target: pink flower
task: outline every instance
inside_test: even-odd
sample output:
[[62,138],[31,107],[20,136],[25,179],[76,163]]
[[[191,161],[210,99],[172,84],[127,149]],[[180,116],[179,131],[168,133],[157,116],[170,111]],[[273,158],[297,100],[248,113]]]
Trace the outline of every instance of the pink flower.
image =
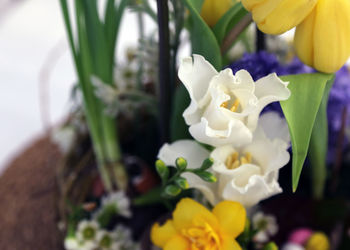
[[295,244],[304,245],[311,236],[313,232],[311,229],[307,228],[299,228],[292,232],[289,238],[288,242],[295,243]]

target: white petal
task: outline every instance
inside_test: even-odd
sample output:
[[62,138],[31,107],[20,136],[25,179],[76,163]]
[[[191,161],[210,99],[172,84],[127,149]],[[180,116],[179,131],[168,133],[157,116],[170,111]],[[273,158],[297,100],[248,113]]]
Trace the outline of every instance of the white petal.
[[284,82],[274,73],[269,75],[258,80],[255,85],[255,92],[254,92],[256,96],[259,100],[258,107],[253,114],[251,114],[248,118],[247,126],[253,131],[255,130],[258,121],[259,115],[263,108],[267,105],[273,102],[278,101],[287,100],[290,96],[291,93],[287,86],[288,86],[288,82]]
[[208,89],[211,80],[214,76],[218,74],[214,67],[203,57],[199,55],[193,55],[193,61],[191,57],[187,57],[182,59],[179,69],[178,75],[180,79],[187,89],[190,95],[191,99],[196,101],[198,104],[205,95]]
[[235,74],[236,80],[240,85],[240,88],[243,89],[247,89],[253,92],[254,92],[255,86],[254,80],[253,79],[248,71],[244,70],[240,70]]
[[201,117],[201,116],[203,112],[201,109],[200,110],[197,103],[195,100],[191,100],[191,101],[190,105],[186,108],[183,114],[183,116],[187,125],[191,125],[200,121]]
[[195,174],[187,172],[187,173],[182,174],[182,177],[186,178],[190,188],[193,188],[198,189],[211,204],[214,205],[218,202],[218,197],[216,196],[217,184],[215,183],[210,183],[203,180]]
[[277,181],[271,182],[273,183],[268,184],[263,176],[255,175],[250,177],[248,184],[243,187],[236,186],[235,179],[228,183],[223,191],[223,199],[237,201],[243,204],[244,206],[249,207],[254,206],[262,200],[279,193],[282,192]]
[[243,153],[247,153],[247,152],[251,153],[253,157],[253,161],[262,168],[264,174],[273,171],[280,169],[288,163],[290,159],[290,155],[287,150],[286,143],[280,139],[276,139],[272,141],[268,139],[259,139],[253,138],[253,142],[244,147]]
[[196,168],[200,167],[204,160],[209,157],[209,151],[199,145],[196,141],[192,140],[179,140],[171,144],[164,144],[160,150],[158,154],[158,158],[162,160],[166,165],[170,166],[174,166],[177,158],[182,157],[186,159],[188,164],[188,168]]
[[226,129],[221,130],[213,129],[209,126],[207,118],[202,117],[201,122],[190,126],[189,131],[190,133],[197,141],[214,146],[220,146],[232,143],[232,144],[236,146],[240,146],[251,142],[252,138],[252,134],[250,130],[244,125],[244,123],[239,120],[229,120],[228,124]]
[[286,120],[279,115],[279,113],[271,111],[272,112],[267,112],[261,115],[258,123],[260,128],[261,127],[264,131],[264,132],[269,139],[273,139],[278,138],[284,141],[288,144],[290,144],[290,136],[288,126]]

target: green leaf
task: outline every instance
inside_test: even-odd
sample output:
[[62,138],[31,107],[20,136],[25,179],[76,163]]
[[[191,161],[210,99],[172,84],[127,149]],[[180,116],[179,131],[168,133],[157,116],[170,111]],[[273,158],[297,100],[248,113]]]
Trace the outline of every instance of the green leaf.
[[289,99],[281,102],[282,109],[288,124],[291,137],[293,153],[292,166],[292,177],[293,191],[295,192],[297,188],[300,176],[306,156],[308,151],[311,135],[316,117],[325,91],[327,82],[332,78],[332,75],[319,73],[312,74],[306,74],[283,76],[282,80],[291,82],[288,87],[291,91],[291,95]]
[[188,130],[188,128],[182,115],[185,109],[189,106],[190,102],[190,98],[188,93],[186,89],[182,83],[181,85],[177,87],[174,97],[174,101],[172,114],[171,121],[171,140],[174,141],[182,139],[190,139],[192,138]]
[[248,13],[240,2],[230,8],[219,20],[212,29],[214,34],[216,37],[217,41],[218,41],[220,45],[223,41],[228,32]]
[[326,182],[327,172],[326,160],[328,148],[328,130],[327,107],[329,93],[334,81],[334,75],[327,83],[322,100],[319,110],[317,114],[315,123],[312,132],[309,149],[309,156],[312,172],[312,185],[313,197],[317,199],[321,199],[323,195],[325,182]]
[[222,61],[220,48],[215,36],[212,31],[202,18],[199,13],[198,5],[199,7],[198,1],[192,0],[182,0],[184,4],[188,7],[190,14],[190,32],[191,36],[192,52],[196,54],[199,54],[205,57],[217,70],[221,70],[222,66]]

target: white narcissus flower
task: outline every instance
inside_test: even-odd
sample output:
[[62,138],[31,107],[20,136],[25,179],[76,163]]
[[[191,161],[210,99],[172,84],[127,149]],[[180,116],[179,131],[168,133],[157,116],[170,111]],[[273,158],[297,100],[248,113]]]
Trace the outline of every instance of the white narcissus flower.
[[255,205],[260,201],[281,192],[282,191],[278,183],[278,170],[289,162],[290,156],[287,150],[289,146],[289,136],[288,127],[284,120],[276,113],[270,112],[261,116],[258,127],[254,133],[253,141],[245,146],[239,147],[235,147],[228,145],[216,148],[212,153],[202,147],[194,141],[188,140],[180,140],[171,144],[165,144],[161,149],[157,157],[164,161],[166,165],[174,165],[176,158],[183,157],[188,161],[188,168],[198,168],[205,159],[209,157],[214,159],[212,170],[218,179],[217,183],[209,183],[204,181],[194,174],[190,173],[184,173],[183,175],[187,180],[191,188],[195,188],[200,190],[210,203],[214,205],[222,200],[228,200],[237,201],[248,207]]
[[252,217],[252,221],[253,229],[257,231],[258,232],[254,235],[253,240],[258,243],[267,243],[273,235],[274,237],[278,231],[278,225],[276,219],[277,218],[272,215],[265,214],[262,212],[258,212]]
[[249,143],[252,139],[252,133],[256,128],[259,115],[263,108],[270,103],[277,101],[289,99],[290,92],[287,87],[288,83],[280,80],[276,74],[271,74],[255,82],[247,71],[241,69],[234,76],[231,69],[225,69],[218,73],[211,64],[199,55],[193,55],[193,59],[190,57],[184,58],[181,63],[178,74],[180,79],[188,90],[191,100],[191,104],[183,113],[186,123],[190,126],[189,130],[191,134],[197,141],[214,146],[220,146],[228,144],[239,146]]

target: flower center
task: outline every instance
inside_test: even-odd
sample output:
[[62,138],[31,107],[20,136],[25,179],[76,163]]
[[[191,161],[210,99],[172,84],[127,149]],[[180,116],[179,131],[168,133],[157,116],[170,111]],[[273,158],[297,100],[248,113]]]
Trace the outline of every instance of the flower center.
[[240,106],[240,101],[237,97],[237,99],[234,100],[236,101],[231,101],[232,99],[229,100],[222,103],[220,106],[221,107],[228,109],[232,112],[237,112]]
[[95,229],[91,227],[86,227],[83,231],[83,235],[84,239],[85,239],[89,240],[94,238],[95,234]]
[[231,154],[226,158],[225,164],[228,169],[235,169],[244,164],[251,163],[252,161],[252,157],[251,153],[247,152],[244,156],[240,156],[238,152],[235,152]]
[[182,230],[182,234],[190,241],[191,245],[191,249],[196,250],[219,250],[220,248],[220,239],[217,233],[209,224],[202,220],[197,220],[195,219],[193,224],[194,225],[190,227]]
[[104,235],[100,241],[100,246],[103,247],[107,248],[111,246],[112,242],[112,240],[110,236],[108,235]]

